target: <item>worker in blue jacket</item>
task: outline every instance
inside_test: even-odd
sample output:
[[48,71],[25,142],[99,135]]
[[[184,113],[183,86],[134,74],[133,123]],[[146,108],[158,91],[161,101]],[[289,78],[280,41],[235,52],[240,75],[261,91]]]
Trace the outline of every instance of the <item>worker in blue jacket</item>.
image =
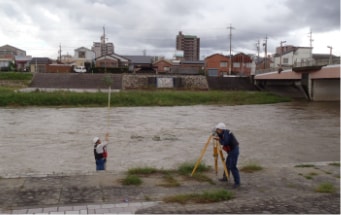
[[[227,129],[225,124],[223,123],[218,123],[215,128],[218,136],[216,138],[220,143],[223,147],[223,148],[228,154],[228,155],[226,159],[226,166],[228,169],[232,174],[234,179],[234,183],[233,188],[238,188],[240,185],[240,178],[239,171],[237,167],[237,165],[239,154],[239,144],[237,140],[231,131]],[[224,173],[223,178],[219,180],[221,181],[227,181],[227,178],[224,171]]]

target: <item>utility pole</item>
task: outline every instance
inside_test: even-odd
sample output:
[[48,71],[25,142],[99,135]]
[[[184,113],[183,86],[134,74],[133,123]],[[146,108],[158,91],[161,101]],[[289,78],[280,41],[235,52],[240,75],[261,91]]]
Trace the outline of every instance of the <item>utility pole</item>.
[[280,62],[279,67],[282,68],[282,55],[283,51],[282,44],[286,43],[286,41],[281,41],[280,44]]
[[105,73],[107,73],[107,60],[106,58],[108,50],[107,51],[106,38],[107,40],[105,33],[105,26],[103,26],[103,34],[101,38],[101,54],[102,56],[104,51],[105,56],[105,61],[104,59],[105,63],[104,61],[105,65]]
[[62,51],[61,48],[61,44],[60,44],[58,53],[59,55],[59,60],[61,63],[62,59],[61,55]]
[[230,26],[228,28],[230,31],[229,36],[230,42],[229,49],[230,47],[229,53],[230,51],[230,55],[229,70],[229,75],[231,75],[231,70],[232,64],[231,66],[232,62],[232,56],[231,52],[232,48],[232,30],[234,29],[230,23]]
[[332,46],[328,46],[326,47],[330,49],[329,63],[330,64],[332,64],[332,51],[333,47]]
[[309,34],[308,38],[309,36],[310,46],[312,48],[313,48],[312,43],[314,40],[312,38],[312,33],[311,28],[309,33],[307,34]]
[[256,44],[257,52],[257,64],[259,62],[259,58],[260,46],[260,41],[258,40]]
[[264,65],[264,69],[266,69],[267,57],[267,42],[268,38],[266,34],[266,36],[263,44],[265,51]]

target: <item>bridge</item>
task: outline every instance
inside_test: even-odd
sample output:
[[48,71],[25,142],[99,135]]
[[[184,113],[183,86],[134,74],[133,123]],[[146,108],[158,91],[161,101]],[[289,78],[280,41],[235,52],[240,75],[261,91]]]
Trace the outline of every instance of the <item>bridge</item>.
[[309,100],[316,101],[340,101],[340,64],[335,65],[319,66],[294,67],[291,69],[274,71],[261,74],[256,74],[254,78],[254,83],[256,87],[262,90],[266,90],[274,92],[280,94],[290,96],[296,98],[305,98]]

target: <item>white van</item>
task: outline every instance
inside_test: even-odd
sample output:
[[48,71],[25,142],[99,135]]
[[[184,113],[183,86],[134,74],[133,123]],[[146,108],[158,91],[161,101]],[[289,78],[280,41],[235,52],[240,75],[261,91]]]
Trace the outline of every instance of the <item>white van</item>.
[[83,66],[78,66],[74,67],[74,72],[79,73],[85,73],[86,71],[85,67]]

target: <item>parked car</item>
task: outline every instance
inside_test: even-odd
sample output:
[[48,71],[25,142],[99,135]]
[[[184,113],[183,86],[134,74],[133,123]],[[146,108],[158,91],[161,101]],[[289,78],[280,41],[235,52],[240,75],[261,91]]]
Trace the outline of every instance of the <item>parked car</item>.
[[74,67],[74,72],[79,73],[85,73],[86,71],[85,67],[83,66],[78,66]]

